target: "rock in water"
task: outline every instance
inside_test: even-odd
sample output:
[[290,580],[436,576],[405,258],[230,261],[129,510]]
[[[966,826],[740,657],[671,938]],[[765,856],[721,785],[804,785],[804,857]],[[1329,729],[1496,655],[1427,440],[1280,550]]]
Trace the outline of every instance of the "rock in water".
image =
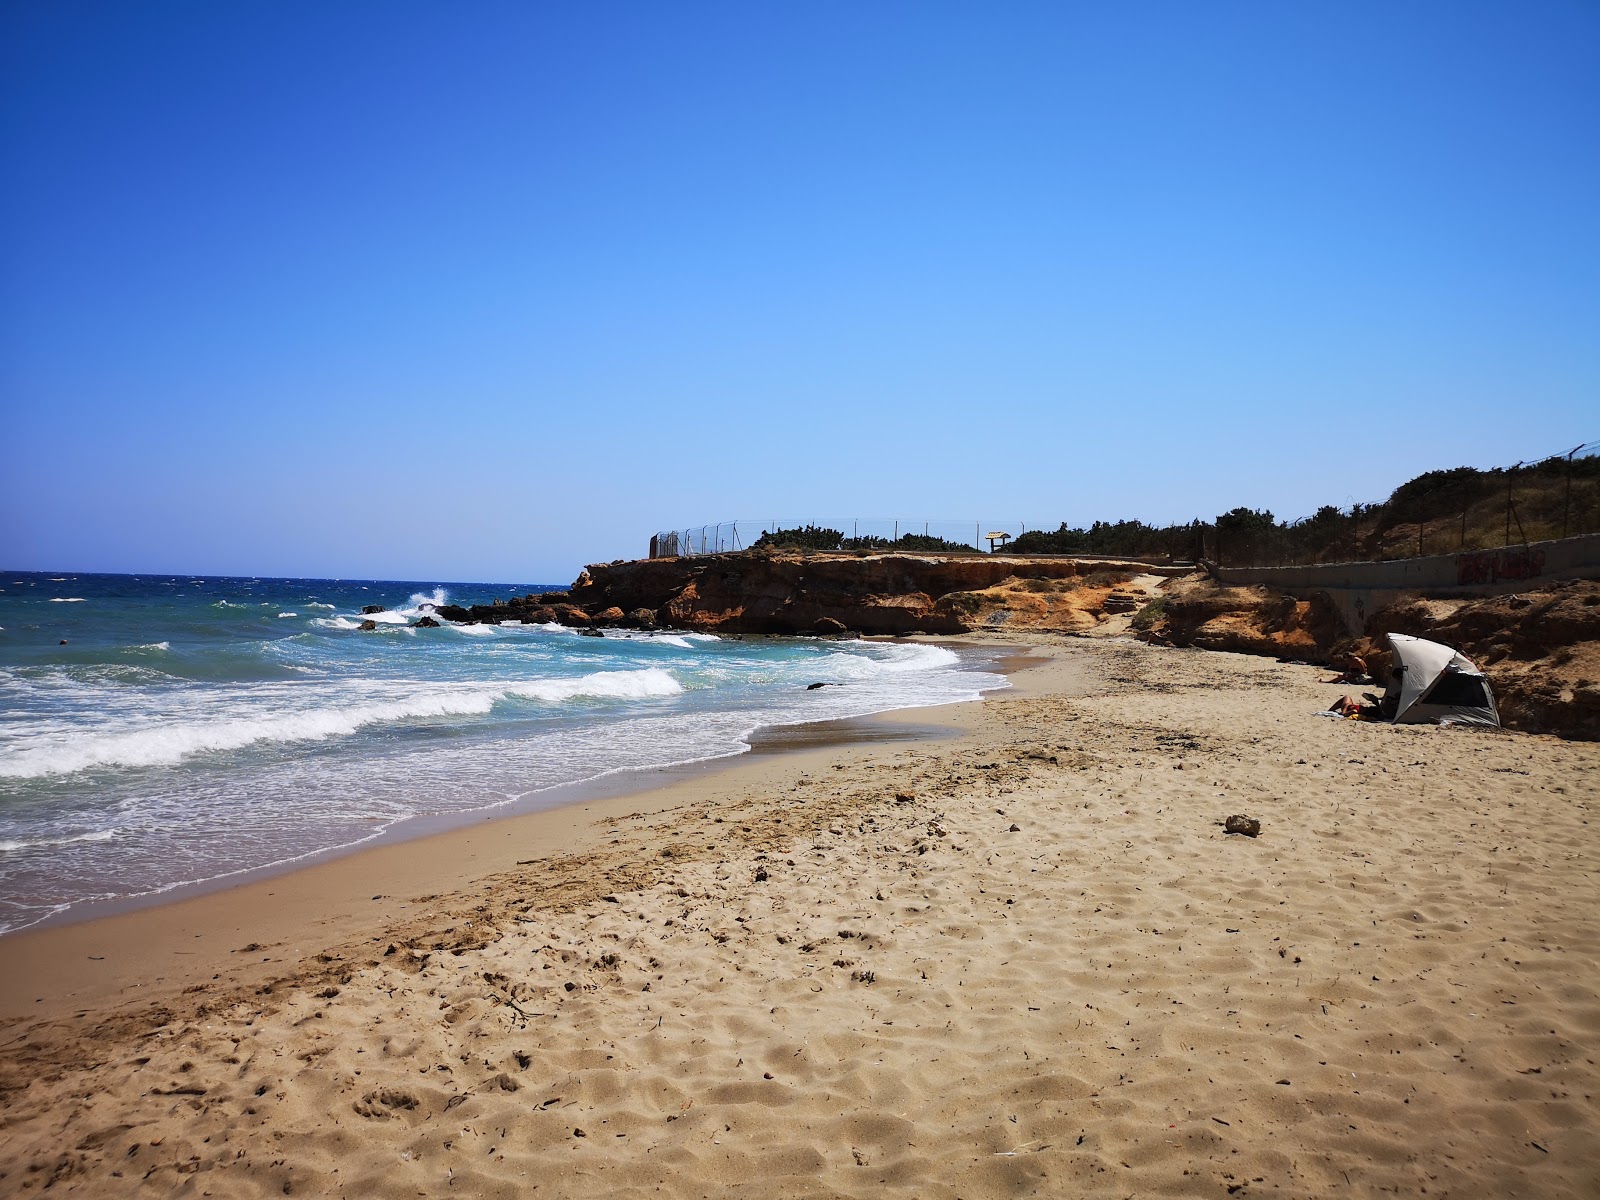
[[361,622],[359,627],[361,631],[376,631],[378,627],[375,621],[369,619]]
[[442,624],[431,616],[423,615],[416,623],[414,627],[419,628],[438,628]]
[[367,605],[362,607],[360,611],[363,615],[367,615],[388,611],[383,605]]
[[1254,838],[1260,835],[1261,829],[1261,824],[1259,820],[1245,815],[1229,815],[1224,822],[1225,832],[1229,834],[1238,834]]

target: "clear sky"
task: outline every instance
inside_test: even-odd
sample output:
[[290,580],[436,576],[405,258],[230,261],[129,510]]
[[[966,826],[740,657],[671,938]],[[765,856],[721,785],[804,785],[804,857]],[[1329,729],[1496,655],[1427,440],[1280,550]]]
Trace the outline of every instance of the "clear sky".
[[1298,517],[1325,503],[1376,500],[1423,469],[1510,462],[1600,437],[1600,7],[1588,0],[1499,3],[696,3],[2,0],[0,31],[0,566],[22,568],[563,581],[584,562],[641,554],[652,530],[742,516],[893,516],[1084,523],[1099,517],[1185,520],[1244,504]]

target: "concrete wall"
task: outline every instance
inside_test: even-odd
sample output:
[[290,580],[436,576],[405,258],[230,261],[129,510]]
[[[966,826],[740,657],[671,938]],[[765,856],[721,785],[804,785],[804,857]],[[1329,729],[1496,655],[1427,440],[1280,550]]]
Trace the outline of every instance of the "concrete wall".
[[1214,568],[1214,574],[1223,583],[1236,586],[1266,585],[1306,599],[1313,592],[1325,592],[1338,608],[1353,632],[1361,632],[1370,613],[1408,594],[1480,596],[1516,591],[1543,581],[1576,578],[1600,578],[1600,533],[1496,549],[1427,556],[1381,562],[1359,562],[1276,567]]

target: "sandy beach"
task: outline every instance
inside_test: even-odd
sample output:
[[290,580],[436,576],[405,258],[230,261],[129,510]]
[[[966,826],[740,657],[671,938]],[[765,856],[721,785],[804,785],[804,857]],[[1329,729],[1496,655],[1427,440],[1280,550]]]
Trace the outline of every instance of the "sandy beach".
[[[1592,1196],[1600,1193],[1600,843],[1590,812],[1600,792],[1600,745],[1513,733],[1361,724],[1316,716],[1341,691],[1320,668],[1126,642],[1043,638],[1006,690],[977,703],[887,718],[944,731],[939,738],[838,744],[760,754],[641,793],[456,830],[177,903],[0,939],[0,1195],[762,1196]],[[1235,812],[1261,820],[1259,838],[1226,835],[1220,822]]]

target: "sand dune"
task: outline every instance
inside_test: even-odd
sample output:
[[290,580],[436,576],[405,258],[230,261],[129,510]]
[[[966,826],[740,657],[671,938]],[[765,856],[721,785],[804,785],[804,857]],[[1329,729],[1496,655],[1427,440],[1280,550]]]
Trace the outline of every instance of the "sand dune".
[[[560,854],[530,843],[520,865],[337,931],[312,927],[275,946],[216,955],[217,979],[7,1022],[2,1034],[0,1195],[694,1196],[725,1195],[1591,1196],[1600,1194],[1600,897],[1591,809],[1600,791],[1600,747],[1524,735],[1356,724],[1312,715],[1338,693],[1316,668],[1116,642],[1061,642],[1009,692],[940,715],[956,738],[771,758],[679,785],[670,804],[620,802]],[[1219,822],[1231,812],[1259,817],[1262,837],[1227,836]]]

